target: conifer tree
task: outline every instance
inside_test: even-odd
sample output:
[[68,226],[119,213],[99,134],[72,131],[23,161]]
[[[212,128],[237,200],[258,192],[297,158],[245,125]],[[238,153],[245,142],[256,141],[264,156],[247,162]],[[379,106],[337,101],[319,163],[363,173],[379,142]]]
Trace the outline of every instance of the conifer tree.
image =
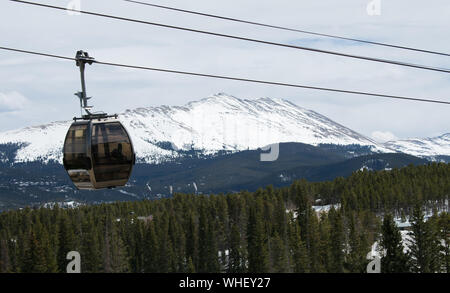
[[382,254],[381,263],[381,271],[384,273],[404,273],[409,271],[409,258],[404,251],[401,233],[397,227],[395,223],[391,214],[388,214],[384,216],[381,233],[380,246],[383,250]]
[[[307,244],[307,253],[309,257],[310,265],[310,272],[314,273],[323,272],[323,267],[320,258],[320,242],[321,244],[318,218],[314,210],[311,207],[307,212],[308,217],[306,229],[307,229],[306,239],[305,241]],[[302,229],[300,226],[300,232]]]
[[54,273],[58,272],[57,256],[56,255],[55,251],[51,245],[50,237],[46,229],[42,227],[39,231],[39,239],[43,252],[45,256],[45,272],[48,273]]
[[320,265],[319,272],[332,272],[331,261],[331,248],[330,241],[331,229],[329,221],[328,214],[323,211],[320,215],[319,232],[320,238],[319,249]]
[[446,273],[450,273],[450,214],[446,212],[443,212],[440,216],[438,222],[438,223],[440,230],[441,247],[441,255],[442,271]]
[[290,228],[290,249],[292,252],[292,258],[293,262],[292,265],[292,269],[294,273],[305,273],[309,272],[309,260],[306,248],[304,243],[301,238],[300,227],[297,221],[291,221]]
[[436,210],[433,215],[426,223],[429,233],[428,238],[428,244],[429,250],[428,252],[430,260],[430,271],[435,272],[441,272],[443,268],[442,263],[442,257],[441,253],[442,249],[441,233],[438,219]]
[[199,245],[198,241],[199,239],[198,228],[193,210],[187,215],[187,219],[186,240],[186,256],[191,259],[192,263],[194,267],[198,267],[199,259]]
[[59,220],[58,239],[58,247],[57,260],[59,272],[66,272],[67,261],[66,258],[68,252],[78,250],[75,246],[75,238],[72,227],[71,227],[69,218],[64,212]]
[[185,273],[195,273],[195,268],[191,257],[189,257],[187,263],[185,271]]
[[412,259],[411,261],[412,267],[413,272],[426,273],[430,273],[434,272],[433,263],[433,255],[432,253],[434,249],[433,247],[434,241],[432,235],[432,231],[430,225],[425,222],[423,209],[419,202],[416,202],[413,212],[412,219],[412,223],[411,232],[408,234],[411,236],[412,240],[409,247]]
[[6,241],[4,235],[1,239],[0,237],[0,273],[5,273],[9,272],[10,262],[9,257],[9,253],[8,249],[7,240]]
[[111,268],[111,272],[116,273],[123,273],[129,271],[129,259],[121,237],[118,235],[117,228],[112,224],[110,235],[110,239],[111,263],[110,261]]
[[95,226],[91,217],[83,223],[83,229],[81,249],[80,256],[81,254],[81,272],[86,273],[95,273],[100,271],[102,265],[99,240],[97,227]]
[[[218,247],[217,232],[215,228],[217,223],[211,218],[209,220],[207,237],[205,238],[207,248],[205,252],[206,258],[206,271],[210,273],[216,273],[220,272],[219,253]],[[225,250],[220,253],[225,254]]]
[[344,270],[344,264],[345,256],[344,252],[345,246],[344,229],[342,216],[340,212],[335,210],[333,206],[329,212],[328,216],[330,221],[331,231],[330,238],[331,252],[330,267],[332,272],[337,273],[342,273]]
[[262,218],[256,208],[262,206],[262,204],[258,204],[258,198],[256,204],[250,207],[249,214],[247,234],[248,244],[248,272],[253,273],[261,273],[268,272],[269,270],[268,250],[266,241],[264,233],[264,228]]
[[202,273],[208,273],[208,261],[210,260],[210,256],[208,254],[210,250],[210,244],[208,240],[209,229],[208,216],[206,210],[205,203],[203,203],[200,208],[199,215],[199,231],[198,233],[199,237],[198,241],[199,245],[199,261],[197,269],[197,272]]
[[28,239],[28,248],[25,253],[23,265],[22,272],[29,273],[43,273],[47,272],[47,262],[45,254],[44,248],[38,239],[34,230],[32,229],[30,232]]
[[228,273],[241,273],[245,272],[245,261],[241,239],[241,237],[238,226],[234,223],[231,230],[229,258],[229,262],[227,270]]
[[283,241],[276,231],[273,237],[271,253],[272,257],[272,272],[277,273],[283,273],[288,271],[288,261],[287,256],[286,247]]
[[[144,267],[144,272],[149,273],[158,273],[158,254],[159,250],[160,250],[156,232],[155,231],[154,223],[152,220],[146,227],[143,246],[144,260],[143,269]],[[192,261],[191,257],[188,258]]]

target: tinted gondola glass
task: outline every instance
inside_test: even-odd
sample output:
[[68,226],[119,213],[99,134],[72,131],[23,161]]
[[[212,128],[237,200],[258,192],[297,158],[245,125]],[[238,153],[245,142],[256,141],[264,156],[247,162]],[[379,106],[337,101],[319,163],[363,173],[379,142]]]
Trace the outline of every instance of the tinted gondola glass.
[[93,165],[96,181],[100,182],[122,180],[128,180],[129,174],[130,173],[133,159],[133,154],[130,140],[124,129],[120,123],[103,123],[99,124],[94,124],[92,132],[92,151]]
[[125,185],[130,177],[135,158],[134,150],[129,136],[125,129],[119,121],[82,121],[73,123],[69,129],[64,144],[64,166],[73,182],[78,189],[92,189],[107,188]]

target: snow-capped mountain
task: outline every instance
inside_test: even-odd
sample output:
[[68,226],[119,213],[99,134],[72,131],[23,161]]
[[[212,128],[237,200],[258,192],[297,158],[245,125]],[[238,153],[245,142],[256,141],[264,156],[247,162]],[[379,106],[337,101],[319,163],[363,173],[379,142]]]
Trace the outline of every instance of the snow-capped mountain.
[[[307,144],[317,145],[322,143],[343,145],[356,144],[367,146],[373,146],[373,150],[386,151],[383,147],[372,140],[313,111],[305,109],[283,99],[262,98],[254,100],[241,99],[221,93],[198,101],[191,102],[183,106],[164,106],[140,108],[124,111],[119,118],[131,135],[138,158],[147,162],[159,162],[163,160],[180,156],[179,150],[200,150],[205,154],[214,154],[221,150],[236,151],[259,148],[271,144],[281,142],[301,142]],[[0,133],[0,144],[11,143],[19,143],[23,144],[15,156],[15,162],[62,160],[62,147],[66,132],[72,121],[50,123],[46,125],[36,126]]]
[[407,153],[415,156],[422,157],[446,156],[450,156],[450,132],[437,137],[420,139],[420,138],[402,140],[392,141],[385,143],[386,147],[393,149],[397,151]]
[[[194,101],[182,106],[164,106],[140,108],[126,111],[118,116],[132,137],[138,160],[150,163],[156,163],[183,156],[181,151],[197,150],[206,155],[212,155],[223,150],[234,152],[251,149],[257,149],[274,143],[287,142],[299,142],[312,145],[325,144],[348,145],[355,144],[369,147],[376,152],[395,152],[394,149],[408,153],[412,151],[406,146],[402,149],[393,142],[385,146],[374,141],[369,138],[335,122],[316,112],[303,108],[283,99],[262,98],[253,100],[243,99],[220,93],[198,101]],[[62,161],[62,148],[65,135],[72,121],[63,121],[0,133],[0,144],[17,143],[22,144],[14,159],[15,162],[43,161]],[[450,153],[450,148],[443,146],[443,153]]]

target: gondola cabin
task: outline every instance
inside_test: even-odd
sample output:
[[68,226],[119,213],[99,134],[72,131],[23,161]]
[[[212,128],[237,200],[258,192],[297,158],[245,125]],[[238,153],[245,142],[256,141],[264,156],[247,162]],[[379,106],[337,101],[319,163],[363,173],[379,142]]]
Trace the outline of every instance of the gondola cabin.
[[63,157],[63,161],[64,167],[75,186],[79,189],[96,189],[117,187],[125,185],[130,177],[135,160],[135,154],[131,140],[126,130],[118,120],[106,118],[104,119],[91,119],[75,121],[70,127],[66,136],[64,144]]

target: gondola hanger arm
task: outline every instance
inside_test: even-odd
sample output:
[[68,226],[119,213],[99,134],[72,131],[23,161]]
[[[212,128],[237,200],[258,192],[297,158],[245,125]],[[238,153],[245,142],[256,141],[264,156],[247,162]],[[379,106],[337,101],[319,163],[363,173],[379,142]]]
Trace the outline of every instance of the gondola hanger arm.
[[86,63],[90,65],[96,60],[92,57],[90,57],[88,53],[81,50],[78,50],[75,57],[76,61],[76,64],[80,69],[82,91],[80,92],[75,93],[75,94],[80,100],[80,107],[84,109],[89,117],[90,116],[92,115],[91,111],[90,111],[93,107],[88,105],[88,100],[92,98],[93,97],[87,97],[86,87],[85,76],[85,65]]

